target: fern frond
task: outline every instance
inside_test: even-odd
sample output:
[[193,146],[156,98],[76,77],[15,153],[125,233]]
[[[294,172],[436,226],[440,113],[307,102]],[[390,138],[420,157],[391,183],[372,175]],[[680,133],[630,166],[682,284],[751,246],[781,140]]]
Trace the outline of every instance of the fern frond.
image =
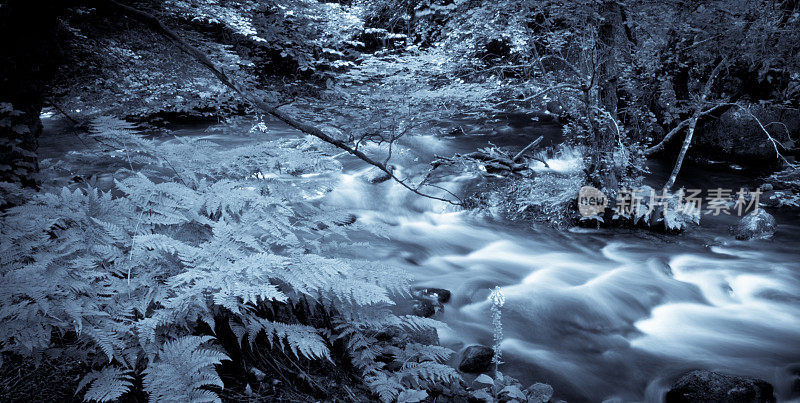
[[115,352],[124,347],[125,343],[113,329],[99,326],[94,326],[89,328],[87,333],[107,356],[110,363],[115,356]]
[[420,361],[425,361],[444,362],[455,352],[452,350],[443,346],[433,345],[429,345],[412,342],[406,344],[402,351],[403,356],[397,359],[401,361],[406,361],[413,359]]
[[410,363],[398,372],[397,376],[401,379],[408,377],[414,380],[414,384],[425,383],[433,384],[438,383],[447,383],[456,382],[461,379],[460,375],[454,368],[447,365],[431,361],[426,361],[418,363]]
[[255,336],[262,331],[266,334],[269,341],[272,342],[273,337],[278,340],[277,345],[282,349],[284,341],[288,344],[295,356],[300,357],[305,357],[309,359],[326,359],[331,360],[329,348],[325,341],[316,328],[309,326],[297,324],[288,324],[277,322],[273,322],[260,318],[253,318],[247,322],[247,331],[251,339],[252,344],[255,340]]
[[83,390],[86,386],[91,385],[84,395],[84,400],[89,401],[107,402],[116,400],[126,393],[132,388],[134,379],[130,372],[114,366],[108,366],[99,371],[94,371],[84,376],[77,388],[77,392]]
[[406,388],[395,378],[380,372],[373,375],[365,377],[365,381],[372,391],[377,394],[381,401],[386,402],[391,402]]
[[155,361],[150,363],[144,373],[144,386],[149,395],[150,401],[221,402],[220,398],[213,392],[205,388],[209,386],[225,387],[213,367],[230,358],[221,352],[199,347],[203,344],[211,340],[210,336],[185,336],[173,341],[165,343],[158,353]]

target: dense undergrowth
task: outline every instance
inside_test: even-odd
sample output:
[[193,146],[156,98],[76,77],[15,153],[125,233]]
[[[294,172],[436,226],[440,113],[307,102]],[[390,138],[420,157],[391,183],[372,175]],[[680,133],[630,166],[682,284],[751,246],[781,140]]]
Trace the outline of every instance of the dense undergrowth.
[[[409,278],[400,268],[348,257],[348,250],[366,247],[348,241],[347,232],[360,224],[349,213],[330,210],[316,200],[331,187],[330,179],[302,179],[304,175],[328,178],[340,168],[320,144],[309,140],[257,141],[224,151],[212,142],[186,138],[160,144],[138,136],[127,123],[113,119],[96,120],[94,131],[103,143],[99,150],[77,153],[54,168],[85,179],[77,184],[38,192],[25,204],[7,210],[2,219],[2,347],[5,352],[29,356],[67,356],[94,369],[81,382],[85,400],[110,401],[142,388],[152,401],[217,401],[224,384],[216,369],[233,355],[231,346],[224,348],[214,339],[226,333],[237,349],[268,356],[265,351],[281,352],[297,360],[341,362],[345,356],[334,357],[332,349],[338,342],[373,393],[389,401],[405,390],[422,390],[460,380],[454,369],[441,363],[452,352],[435,344],[437,340],[378,343],[377,333],[393,326],[414,332],[431,331],[438,322],[414,316],[397,316],[390,310],[394,299],[409,293]],[[98,173],[110,174],[114,186],[104,188],[96,179]],[[257,365],[245,359],[240,365]]]

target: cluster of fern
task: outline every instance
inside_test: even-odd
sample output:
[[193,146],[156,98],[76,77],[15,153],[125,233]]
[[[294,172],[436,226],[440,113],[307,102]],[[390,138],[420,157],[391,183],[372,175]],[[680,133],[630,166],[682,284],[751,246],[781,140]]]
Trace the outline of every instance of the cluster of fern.
[[[408,294],[409,277],[398,268],[355,258],[354,249],[366,247],[348,240],[348,232],[360,225],[352,215],[325,207],[324,194],[333,186],[339,166],[318,142],[303,138],[266,141],[255,137],[233,148],[197,138],[178,138],[162,143],[137,134],[131,125],[113,118],[95,120],[94,131],[102,149],[78,153],[50,167],[74,172],[90,162],[105,168],[114,180],[107,187],[94,180],[35,193],[28,202],[3,212],[0,238],[0,351],[22,355],[67,354],[95,367],[80,383],[86,400],[111,401],[141,386],[152,401],[217,401],[224,385],[216,369],[228,356],[212,336],[217,320],[224,317],[242,345],[264,340],[302,359],[330,360],[334,343],[345,343],[352,362],[361,370],[369,387],[384,401],[424,396],[430,385],[459,380],[457,372],[442,363],[452,352],[439,346],[416,343],[378,343],[379,332],[391,327],[414,331],[440,325],[431,319],[393,314],[393,298]],[[262,311],[271,305],[298,304],[302,301],[324,308],[336,324],[329,329],[295,321],[270,320]]]

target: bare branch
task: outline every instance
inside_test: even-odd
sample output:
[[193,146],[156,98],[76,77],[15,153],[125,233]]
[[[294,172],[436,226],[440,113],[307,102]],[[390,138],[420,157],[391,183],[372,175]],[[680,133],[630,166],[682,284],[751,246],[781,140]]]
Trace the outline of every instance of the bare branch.
[[761,130],[767,137],[767,138],[771,143],[776,153],[776,157],[780,159],[789,166],[795,167],[797,164],[789,162],[780,152],[778,146],[785,147],[773,137],[767,130],[765,125],[754,115],[750,109],[738,104],[734,105],[737,107],[756,122]]

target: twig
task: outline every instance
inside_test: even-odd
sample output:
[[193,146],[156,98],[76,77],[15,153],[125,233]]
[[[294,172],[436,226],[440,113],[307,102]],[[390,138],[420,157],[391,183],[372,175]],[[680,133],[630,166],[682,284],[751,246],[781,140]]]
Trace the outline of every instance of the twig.
[[[54,98],[50,98],[49,102],[50,102],[51,106],[73,123],[75,126],[80,127],[84,125],[78,121],[71,116],[58,106],[59,105],[55,102]],[[88,145],[86,143],[76,132],[70,131],[83,145],[84,147],[88,149]]]
[[542,163],[546,168],[550,168],[549,164],[543,159],[533,156],[530,157],[530,158],[536,161],[538,161]]
[[[720,103],[700,113],[698,117],[708,115],[723,107],[734,107],[739,109],[751,118],[755,120],[762,132],[764,132],[768,139],[771,143],[776,152],[776,157],[780,159],[789,166],[795,166],[796,164],[789,162],[780,152],[778,146],[785,148],[781,143],[774,139],[765,127],[774,124],[778,124],[782,125],[788,134],[788,130],[783,122],[772,122],[765,125],[754,115],[750,109],[738,103],[733,103],[727,102],[725,103]],[[664,137],[660,143],[645,150],[644,154],[648,156],[656,152],[663,150],[667,142],[676,134],[690,123],[691,123],[692,117],[681,122]]]
[[51,106],[59,112],[74,124],[80,126],[83,124],[71,116],[65,111],[56,103],[54,98],[51,97],[49,100]]

